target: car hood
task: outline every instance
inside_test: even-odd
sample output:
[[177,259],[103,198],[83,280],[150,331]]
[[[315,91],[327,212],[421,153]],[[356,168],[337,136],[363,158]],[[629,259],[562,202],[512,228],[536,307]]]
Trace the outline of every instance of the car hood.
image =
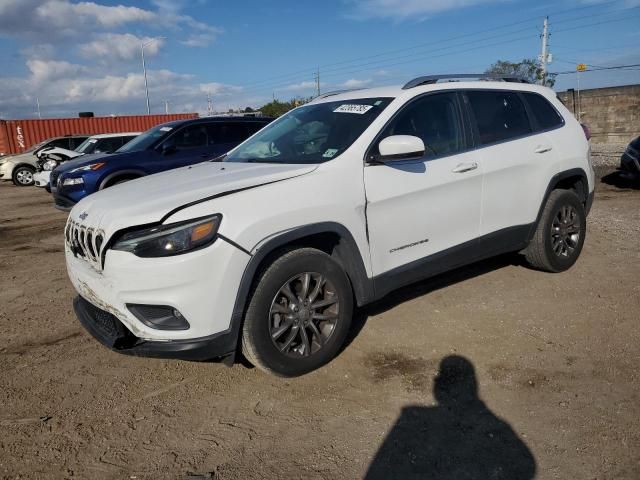
[[24,153],[8,155],[0,157],[0,163],[11,162],[15,164],[25,162],[35,164],[36,159],[35,155],[31,152],[24,152]]
[[125,153],[117,154],[105,153],[87,154],[70,160],[63,163],[55,169],[57,174],[62,175],[70,172],[71,170],[82,167],[108,159],[108,161],[120,160],[125,159],[133,154],[133,152],[129,153]]
[[316,169],[318,165],[267,164],[220,162],[205,162],[198,164],[152,175],[105,189],[84,198],[73,208],[70,214],[71,219],[82,225],[104,230],[106,239],[120,229],[160,222],[171,212],[194,202],[204,201],[223,195],[306,174]]

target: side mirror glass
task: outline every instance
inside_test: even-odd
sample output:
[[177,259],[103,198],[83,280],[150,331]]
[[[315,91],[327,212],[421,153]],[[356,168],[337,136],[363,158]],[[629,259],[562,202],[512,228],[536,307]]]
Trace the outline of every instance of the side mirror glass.
[[394,135],[385,138],[379,142],[379,151],[380,155],[378,160],[383,161],[392,161],[413,159],[417,159],[423,157],[425,152],[425,146],[421,138],[409,135]]

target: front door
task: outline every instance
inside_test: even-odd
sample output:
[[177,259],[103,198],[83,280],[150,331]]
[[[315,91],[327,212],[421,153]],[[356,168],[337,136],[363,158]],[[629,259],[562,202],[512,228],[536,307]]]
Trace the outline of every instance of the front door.
[[[421,159],[365,165],[364,174],[367,203],[367,216],[373,272],[376,276],[446,250],[477,238],[479,233],[482,187],[482,168],[475,153],[467,150],[468,139],[462,119],[459,97],[455,91],[422,96],[405,105],[386,127],[379,140],[392,135],[413,135],[421,138],[425,145],[425,154]],[[377,145],[373,145],[373,154],[377,154]]]

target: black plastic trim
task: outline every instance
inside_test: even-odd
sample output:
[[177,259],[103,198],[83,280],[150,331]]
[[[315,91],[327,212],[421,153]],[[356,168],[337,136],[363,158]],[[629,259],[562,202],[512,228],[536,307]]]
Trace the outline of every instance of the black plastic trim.
[[373,278],[376,300],[381,298],[392,291],[410,284],[465,265],[501,254],[520,250],[528,245],[528,234],[532,226],[527,224],[503,229],[414,261],[383,273]]
[[539,208],[539,211],[535,221],[532,225],[529,235],[529,240],[533,238],[535,231],[543,212],[545,205],[550,194],[562,180],[576,176],[580,177],[584,185],[585,189],[584,193],[585,197],[580,199],[581,201],[585,202],[585,210],[588,214],[588,207],[590,210],[589,199],[590,194],[593,202],[593,192],[588,191],[589,187],[586,172],[581,168],[574,168],[558,173],[551,178],[548,185]]
[[127,170],[120,170],[111,173],[101,180],[99,185],[98,190],[101,190],[105,188],[109,181],[113,180],[115,178],[122,176],[133,175],[137,175],[140,177],[146,176],[149,174],[141,170],[131,169]]
[[[227,330],[210,336],[191,339],[164,341],[149,341],[140,339],[131,333],[115,316],[96,307],[80,296],[76,296],[73,303],[75,313],[83,327],[97,340],[106,347],[116,352],[129,355],[162,358],[169,358],[196,361],[203,361],[233,355],[236,349],[237,334],[233,335]],[[111,336],[96,324],[96,315],[105,316],[112,324]]]

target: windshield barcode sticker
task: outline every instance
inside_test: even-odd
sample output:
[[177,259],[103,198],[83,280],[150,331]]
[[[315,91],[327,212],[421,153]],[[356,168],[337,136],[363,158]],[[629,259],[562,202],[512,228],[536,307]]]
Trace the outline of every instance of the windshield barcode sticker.
[[370,105],[350,104],[342,104],[332,112],[337,113],[346,113],[363,114],[369,111],[374,106]]

